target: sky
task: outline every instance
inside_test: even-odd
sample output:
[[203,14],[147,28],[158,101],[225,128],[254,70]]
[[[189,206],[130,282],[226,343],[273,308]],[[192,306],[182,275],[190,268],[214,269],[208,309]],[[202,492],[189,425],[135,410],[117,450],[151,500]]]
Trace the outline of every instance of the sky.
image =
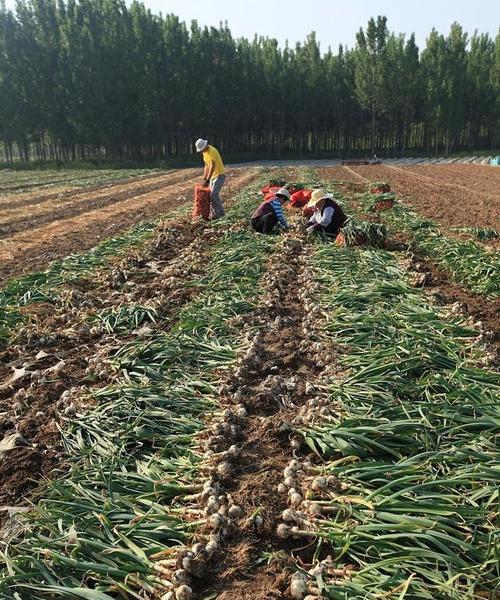
[[[286,40],[293,46],[298,41],[303,41],[311,31],[315,31],[323,51],[331,46],[335,51],[340,43],[353,48],[355,41],[355,35],[360,27],[365,27],[370,17],[380,15],[388,16],[388,29],[396,33],[416,34],[417,45],[422,48],[428,35],[434,26],[440,33],[447,33],[452,23],[457,20],[470,35],[476,30],[495,36],[500,26],[500,0],[293,0],[143,0],[154,13],[173,13],[186,22],[196,19],[200,25],[218,26],[220,22],[227,21],[232,34],[236,37],[253,38],[255,33],[276,38],[282,46]],[[13,7],[16,0],[6,0],[7,7]]]

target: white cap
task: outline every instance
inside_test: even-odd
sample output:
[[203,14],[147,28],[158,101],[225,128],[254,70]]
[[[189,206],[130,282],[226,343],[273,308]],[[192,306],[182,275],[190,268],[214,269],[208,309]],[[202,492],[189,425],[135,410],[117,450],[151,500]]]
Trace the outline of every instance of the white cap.
[[313,204],[319,199],[324,197],[325,193],[325,191],[321,188],[317,188],[312,191],[311,198],[311,203]]
[[276,191],[275,195],[278,196],[278,195],[285,196],[289,201],[290,199],[290,195],[289,190],[283,187]]
[[197,152],[200,152],[204,150],[207,146],[208,145],[208,141],[200,138],[195,142],[195,145]]

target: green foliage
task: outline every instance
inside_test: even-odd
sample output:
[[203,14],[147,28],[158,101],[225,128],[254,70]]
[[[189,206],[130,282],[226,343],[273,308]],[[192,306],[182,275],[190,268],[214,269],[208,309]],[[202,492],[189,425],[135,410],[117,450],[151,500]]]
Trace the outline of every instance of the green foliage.
[[433,30],[421,58],[414,38],[390,33],[386,18],[379,16],[358,32],[356,48],[320,51],[320,44],[313,33],[293,48],[280,49],[276,40],[257,36],[252,41],[233,38],[227,26],[201,28],[195,21],[189,27],[174,15],[156,16],[138,1],[128,6],[120,0],[89,2],[25,0],[12,12],[0,4],[0,159],[10,164],[14,158],[50,160],[57,164],[90,159],[98,165],[125,160],[128,165],[155,164],[182,156],[194,161],[193,141],[199,134],[219,145],[225,156],[273,154],[357,153],[455,150],[472,147],[491,148],[498,144],[499,105],[500,37],[495,42],[487,35],[474,35],[470,42],[456,23],[446,38]]
[[[146,338],[133,336],[99,367],[115,373],[113,385],[94,391],[95,404],[90,410],[71,419],[63,433],[63,443],[71,469],[47,485],[43,498],[26,517],[25,529],[14,531],[8,545],[0,548],[0,597],[27,600],[51,600],[55,597],[101,599],[117,597],[141,598],[146,590],[158,596],[158,585],[163,583],[155,564],[170,548],[181,545],[198,527],[206,525],[207,517],[193,503],[192,494],[200,491],[203,478],[199,440],[194,437],[206,428],[205,417],[218,408],[218,390],[221,371],[233,364],[241,339],[241,325],[231,322],[231,317],[247,314],[256,306],[261,292],[257,286],[279,236],[255,236],[243,219],[241,227],[227,232],[228,224],[244,218],[255,205],[255,186],[238,194],[234,207],[215,226],[227,231],[211,250],[203,276],[196,275],[185,284],[200,286],[200,294],[176,314],[175,324],[167,331],[151,331]],[[97,318],[112,329],[130,329],[136,325],[135,314],[144,322],[145,308],[137,306],[111,314],[98,313]],[[149,320],[157,317],[149,311]]]
[[[471,241],[464,241],[445,236],[441,231],[436,223],[430,220],[424,219],[401,204],[396,203],[393,209],[384,213],[384,221],[395,231],[406,231],[410,236],[410,246],[426,255],[431,256],[434,262],[451,273],[453,279],[478,294],[496,296],[500,295],[500,279],[494,275],[500,271],[500,258],[498,254]],[[462,228],[458,230],[467,233],[473,233],[481,240],[494,238],[497,232],[493,230],[474,228]],[[364,208],[368,211],[383,195],[366,193],[359,196]],[[388,193],[389,198],[395,195]]]
[[316,246],[309,260],[319,285],[316,303],[327,317],[325,332],[336,346],[341,341],[343,348],[337,355],[342,375],[333,378],[326,389],[332,409],[329,417],[302,431],[306,443],[321,459],[322,473],[338,479],[341,492],[325,494],[317,500],[325,515],[313,523],[321,554],[331,554],[339,571],[348,564],[351,574],[336,581],[325,573],[317,579],[324,596],[332,599],[389,597],[398,591],[397,597],[418,600],[477,598],[484,591],[498,591],[498,552],[497,533],[498,473],[494,467],[499,455],[494,441],[499,432],[497,401],[499,381],[495,371],[476,367],[485,352],[474,338],[476,332],[457,319],[432,306],[421,292],[410,286],[392,254],[384,251],[341,249],[331,245]]

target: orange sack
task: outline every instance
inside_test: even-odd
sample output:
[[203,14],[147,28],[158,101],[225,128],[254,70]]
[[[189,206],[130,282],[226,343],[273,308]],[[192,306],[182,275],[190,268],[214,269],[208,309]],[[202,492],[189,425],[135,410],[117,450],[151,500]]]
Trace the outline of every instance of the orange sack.
[[301,208],[307,204],[311,200],[312,190],[302,189],[296,191],[291,195],[290,204],[295,207]]
[[201,216],[204,220],[208,221],[210,214],[210,188],[199,184],[195,186],[194,200],[194,204],[192,214],[193,217]]
[[264,195],[264,201],[267,201],[272,199],[275,197],[276,193],[280,188],[275,186],[271,186],[268,190]]

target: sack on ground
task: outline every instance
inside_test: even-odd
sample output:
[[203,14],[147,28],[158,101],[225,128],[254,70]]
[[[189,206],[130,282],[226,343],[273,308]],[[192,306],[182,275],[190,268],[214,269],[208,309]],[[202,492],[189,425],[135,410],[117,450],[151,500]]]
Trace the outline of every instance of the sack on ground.
[[205,220],[209,221],[210,211],[210,188],[200,185],[196,185],[195,188],[194,199],[194,203],[192,215],[194,217],[201,217]]

